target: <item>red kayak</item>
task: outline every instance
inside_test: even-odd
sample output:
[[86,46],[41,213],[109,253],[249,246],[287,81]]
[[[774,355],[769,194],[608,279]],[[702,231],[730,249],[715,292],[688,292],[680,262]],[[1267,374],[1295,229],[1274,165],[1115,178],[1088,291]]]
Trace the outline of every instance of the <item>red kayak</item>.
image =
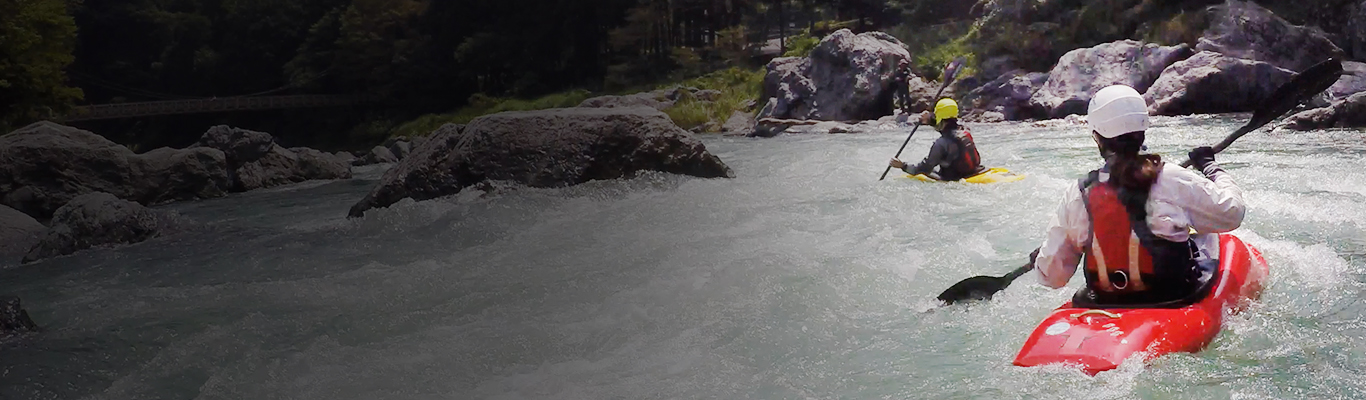
[[1145,362],[1161,355],[1177,352],[1198,352],[1210,343],[1221,330],[1225,309],[1235,313],[1260,296],[1263,281],[1268,274],[1268,267],[1259,250],[1228,234],[1220,234],[1220,252],[1218,269],[1191,300],[1149,305],[1077,307],[1078,296],[1063,304],[1037,326],[1015,358],[1014,365],[1025,367],[1061,363],[1076,365],[1090,375],[1115,368],[1136,353],[1141,353]]

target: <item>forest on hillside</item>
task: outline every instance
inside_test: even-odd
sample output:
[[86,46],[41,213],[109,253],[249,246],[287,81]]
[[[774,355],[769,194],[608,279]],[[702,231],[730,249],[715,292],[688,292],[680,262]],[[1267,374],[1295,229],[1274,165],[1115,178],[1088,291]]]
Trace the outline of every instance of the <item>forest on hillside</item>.
[[[834,29],[881,30],[897,36],[911,48],[917,74],[932,75],[948,58],[968,54],[974,64],[1007,55],[1029,70],[1046,70],[1064,51],[1125,38],[1171,43],[1195,40],[1201,28],[1201,10],[1214,0],[987,0],[962,2],[919,0],[349,0],[0,0],[0,128],[6,131],[37,120],[59,118],[76,105],[222,97],[303,94],[369,95],[380,101],[353,107],[171,116],[74,124],[133,146],[187,145],[211,125],[224,124],[272,132],[286,141],[332,149],[369,147],[403,123],[424,114],[448,112],[488,99],[528,99],[573,89],[595,94],[621,93],[730,68],[757,70],[774,55],[797,54]],[[1295,23],[1313,24],[1340,35],[1348,0],[1259,0]],[[766,42],[782,37],[780,49],[765,51]]]

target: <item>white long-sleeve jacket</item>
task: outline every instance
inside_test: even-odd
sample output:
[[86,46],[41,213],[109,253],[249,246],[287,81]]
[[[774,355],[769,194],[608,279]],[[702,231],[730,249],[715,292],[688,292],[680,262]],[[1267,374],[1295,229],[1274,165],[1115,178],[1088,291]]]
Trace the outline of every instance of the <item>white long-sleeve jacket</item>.
[[[1150,190],[1146,205],[1148,225],[1156,236],[1178,242],[1183,242],[1192,237],[1191,228],[1197,233],[1194,237],[1203,255],[1212,258],[1217,258],[1218,234],[1239,228],[1246,210],[1242,192],[1230,174],[1221,171],[1214,174],[1213,181],[1198,172],[1167,162]],[[1035,262],[1035,267],[1042,285],[1055,289],[1065,286],[1075,273],[1084,251],[1091,244],[1090,219],[1077,184],[1071,185],[1051,222]],[[1101,182],[1108,181],[1108,174],[1101,172],[1100,177]]]

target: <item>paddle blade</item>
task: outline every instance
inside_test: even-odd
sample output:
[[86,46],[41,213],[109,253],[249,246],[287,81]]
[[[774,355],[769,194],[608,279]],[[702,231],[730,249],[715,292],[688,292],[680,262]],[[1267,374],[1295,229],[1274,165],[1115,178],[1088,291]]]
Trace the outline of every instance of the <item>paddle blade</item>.
[[[1341,61],[1336,58],[1331,58],[1309,68],[1297,75],[1290,81],[1280,87],[1259,107],[1255,110],[1253,116],[1249,122],[1227,137],[1213,148],[1216,153],[1223,151],[1236,140],[1276,119],[1335,84],[1344,72]],[[1181,166],[1186,167],[1192,166],[1192,160],[1187,160]]]
[[1033,268],[1033,264],[1029,263],[1001,277],[987,276],[975,276],[956,283],[941,293],[937,298],[947,304],[953,304],[961,302],[991,299],[994,294],[1006,288],[1017,278]]
[[954,81],[965,63],[965,57],[959,56],[946,65],[943,75],[943,82],[941,85],[941,93],[942,91],[942,87],[946,87],[953,81]]
[[1278,88],[1271,96],[1267,103],[1255,111],[1251,120],[1247,125],[1260,127],[1283,115],[1314,96],[1326,90],[1339,80],[1344,71],[1341,61],[1335,58],[1331,58],[1309,68],[1297,75],[1290,81]]

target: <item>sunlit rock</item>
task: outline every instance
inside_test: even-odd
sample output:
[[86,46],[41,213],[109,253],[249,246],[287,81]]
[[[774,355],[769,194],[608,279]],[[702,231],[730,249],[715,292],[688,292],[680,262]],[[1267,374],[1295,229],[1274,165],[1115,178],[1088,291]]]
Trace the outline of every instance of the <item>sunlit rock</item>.
[[898,63],[910,60],[910,54],[899,40],[883,32],[870,32],[856,35],[847,29],[842,29],[824,38],[807,58],[779,58],[770,62],[764,85],[765,96],[778,99],[772,116],[781,119],[811,119],[835,121],[873,120],[892,113],[893,76]]
[[1192,50],[1186,45],[1166,46],[1129,40],[1121,40],[1089,48],[1077,49],[1066,53],[1048,75],[1046,83],[1033,94],[1028,105],[1037,110],[1046,118],[1061,118],[1073,114],[1086,114],[1088,104],[1095,92],[1110,85],[1121,84],[1131,86],[1141,93],[1156,81],[1165,68],[1192,55]]
[[1309,110],[1290,116],[1282,126],[1287,129],[1304,131],[1308,130],[1338,128],[1357,128],[1366,127],[1366,91],[1351,96],[1326,107]]
[[1170,65],[1145,95],[1151,115],[1176,115],[1250,112],[1267,100],[1274,91],[1293,77],[1293,72],[1262,62],[1228,57],[1212,52],[1201,52],[1186,60]]
[[1200,39],[1196,47],[1196,51],[1213,51],[1229,57],[1260,61],[1296,72],[1302,71],[1330,57],[1340,57],[1345,54],[1320,28],[1293,25],[1254,2],[1238,0],[1228,0],[1223,4],[1210,7],[1211,25]]

